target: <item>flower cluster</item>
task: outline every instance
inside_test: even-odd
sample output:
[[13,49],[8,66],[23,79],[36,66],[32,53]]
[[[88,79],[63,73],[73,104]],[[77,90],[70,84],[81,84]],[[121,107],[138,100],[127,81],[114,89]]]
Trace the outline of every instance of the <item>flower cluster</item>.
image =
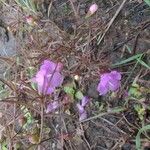
[[[61,73],[61,72],[63,65],[60,63],[55,63],[49,60],[45,60],[40,67],[40,68],[36,75],[33,79],[34,82],[37,83],[39,93],[45,95],[53,93],[56,89],[58,87],[62,85],[64,77]],[[105,95],[110,91],[117,91],[120,86],[121,82],[121,73],[116,71],[112,71],[109,73],[105,73],[100,76],[100,81],[97,87],[97,91],[98,91],[100,95]],[[81,121],[87,118],[87,112],[85,109],[85,108],[89,101],[89,98],[85,96],[84,96],[80,102],[81,103],[77,103],[77,107],[79,114],[79,121]],[[46,111],[46,113],[52,112],[61,107],[61,104],[57,101],[53,101],[48,104]]]
[[62,83],[64,78],[60,72],[62,69],[62,64],[60,63],[55,63],[51,61],[47,60],[45,60],[41,66],[39,71],[38,71],[36,75],[33,79],[34,82],[37,83],[39,93],[45,94],[44,95],[53,93],[55,91],[56,87],[62,86],[61,85]]
[[85,106],[88,104],[89,100],[89,98],[85,96],[84,96],[81,101],[81,105],[80,103],[77,103],[77,106],[79,114],[79,121],[81,121],[87,118],[87,111],[85,110]]
[[98,91],[100,95],[104,95],[108,93],[109,91],[113,91],[113,92],[117,90],[120,86],[121,80],[120,82],[121,78],[121,74],[119,72],[115,71],[111,71],[110,73],[105,73],[101,75],[99,85],[98,83],[97,91]]

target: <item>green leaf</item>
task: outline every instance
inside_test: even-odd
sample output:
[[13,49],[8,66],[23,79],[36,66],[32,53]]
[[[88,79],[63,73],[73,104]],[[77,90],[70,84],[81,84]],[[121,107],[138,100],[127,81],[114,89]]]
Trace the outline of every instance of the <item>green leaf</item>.
[[[28,67],[27,72],[28,77],[29,75],[29,78],[32,78],[35,74],[36,71],[34,67],[30,66],[32,67]],[[31,81],[31,86],[35,91],[37,88],[36,83],[32,82]]]
[[137,113],[139,118],[140,118],[141,121],[143,121],[145,112],[145,108],[138,104],[137,104],[133,106],[135,107],[134,108]]
[[145,125],[147,126],[142,127],[138,132],[136,136],[136,148],[137,150],[141,150],[142,149],[141,146],[141,140],[140,135],[141,137],[142,132],[147,132],[145,131],[150,130],[150,125]]
[[22,127],[25,128],[34,121],[32,116],[28,109],[29,108],[27,108],[24,106],[22,106],[21,109],[24,113],[24,115],[27,119],[27,121],[25,125]]
[[125,108],[121,107],[116,107],[112,109],[111,110],[112,113],[117,113],[125,111]]
[[74,96],[75,92],[75,91],[73,87],[65,86],[64,89],[65,93],[70,94],[68,95]]
[[79,99],[80,100],[84,97],[82,92],[81,91],[77,91],[75,94],[75,98]]
[[146,4],[150,6],[150,0],[144,0]]
[[132,51],[131,48],[127,45],[125,45],[125,47],[131,55]]
[[131,57],[130,57],[127,59],[123,60],[120,62],[113,64],[112,67],[113,67],[125,64],[138,59],[142,57],[143,54],[139,54],[135,55]]
[[2,150],[8,150],[6,141],[3,141],[2,144],[2,148],[1,146]]
[[129,95],[134,97],[139,98],[141,97],[142,93],[140,90],[140,86],[137,84],[132,84],[132,85],[129,90]]

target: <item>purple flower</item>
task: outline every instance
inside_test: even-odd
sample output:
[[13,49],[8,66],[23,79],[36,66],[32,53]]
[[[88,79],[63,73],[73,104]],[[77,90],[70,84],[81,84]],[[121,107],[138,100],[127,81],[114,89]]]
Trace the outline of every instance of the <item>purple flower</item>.
[[61,74],[60,72],[62,68],[62,64],[61,63],[57,63],[57,64],[51,61],[47,60],[45,60],[41,66],[39,71],[38,71],[34,79],[33,80],[36,84],[37,82],[38,90],[39,92],[45,94],[50,94],[54,92],[55,88],[61,86],[62,83],[64,78]]
[[85,110],[81,115],[80,113],[79,120],[80,121],[85,120],[87,117],[87,111]]
[[46,112],[47,113],[51,112],[55,110],[60,106],[58,102],[59,101],[56,101],[49,103],[47,107]]
[[120,86],[121,74],[119,72],[115,71],[111,71],[110,73],[105,73],[101,75],[100,79],[100,83],[98,84],[97,91],[98,91],[100,95],[104,95],[108,93],[106,92],[112,91],[116,91]]
[[81,101],[81,106],[85,107],[88,102],[89,102],[89,98],[86,96],[84,96]]
[[81,105],[80,103],[77,103],[77,106],[79,114],[79,121],[81,121],[87,118],[87,113],[85,109],[85,107],[88,103],[89,102],[89,98],[85,96],[84,96],[81,101]]

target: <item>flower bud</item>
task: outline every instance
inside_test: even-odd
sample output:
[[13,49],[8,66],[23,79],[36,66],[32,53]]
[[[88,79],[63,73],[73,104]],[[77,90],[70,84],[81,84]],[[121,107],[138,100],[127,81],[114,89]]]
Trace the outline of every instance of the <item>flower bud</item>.
[[98,7],[98,5],[96,4],[94,4],[90,6],[89,10],[91,14],[91,15],[95,13],[97,11]]
[[87,18],[94,14],[97,10],[98,9],[98,5],[95,3],[96,4],[92,4],[89,9],[87,14],[86,17]]

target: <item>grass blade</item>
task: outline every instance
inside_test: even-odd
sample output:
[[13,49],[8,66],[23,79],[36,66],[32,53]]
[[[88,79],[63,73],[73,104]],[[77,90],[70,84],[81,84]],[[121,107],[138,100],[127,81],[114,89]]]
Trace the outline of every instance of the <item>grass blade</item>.
[[149,69],[150,69],[150,66],[143,61],[139,58],[137,60],[140,64]]
[[146,4],[150,6],[150,0],[144,0]]
[[137,150],[141,150],[141,142],[140,137],[143,131],[144,132],[148,130],[150,130],[150,125],[145,125],[147,126],[142,127],[137,134],[136,139],[136,148]]
[[125,64],[132,61],[136,60],[142,57],[143,54],[138,54],[136,55],[135,55],[131,57],[130,57],[127,59],[123,60],[120,62],[113,64],[112,67],[113,67]]

